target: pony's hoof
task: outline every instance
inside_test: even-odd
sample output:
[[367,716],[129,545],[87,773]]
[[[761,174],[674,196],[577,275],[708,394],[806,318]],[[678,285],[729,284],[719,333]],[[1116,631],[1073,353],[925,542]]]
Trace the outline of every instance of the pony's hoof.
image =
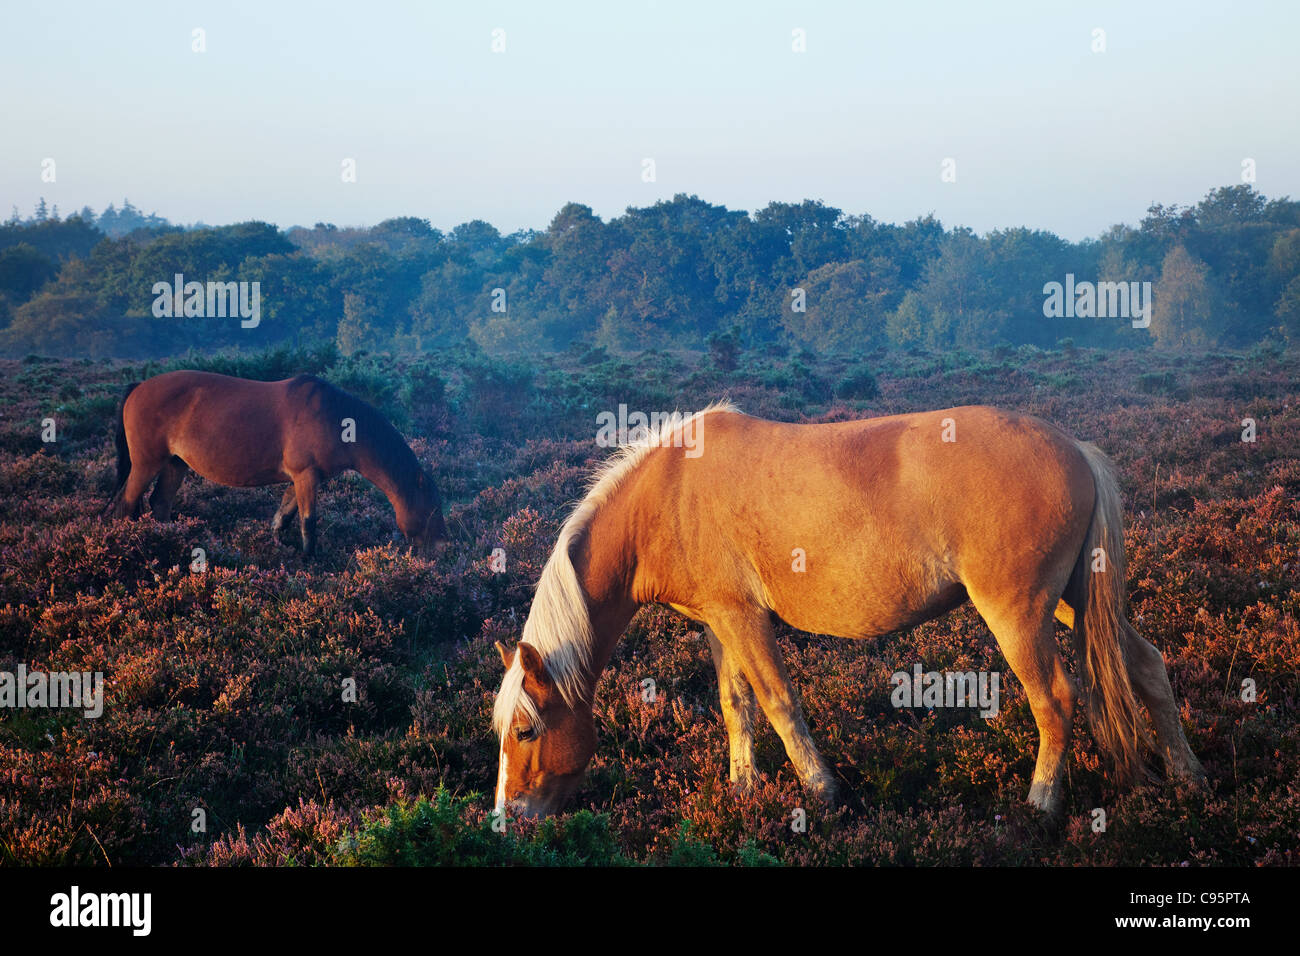
[[805,785],[805,791],[811,802],[822,808],[829,810],[835,809],[839,804],[838,788],[834,779],[827,775],[811,781]]
[[1026,824],[1032,832],[1046,839],[1054,839],[1065,832],[1068,817],[1063,807],[1046,810],[1037,807],[1031,804],[1036,812],[1029,814],[1026,820]]
[[1059,785],[1055,787],[1051,787],[1042,783],[1035,782],[1031,786],[1027,799],[1028,803],[1040,811],[1043,817],[1050,818],[1062,818],[1064,814],[1064,795]]
[[1173,775],[1173,779],[1178,785],[1197,790],[1207,790],[1209,785],[1208,776],[1198,761],[1190,766],[1179,771]]

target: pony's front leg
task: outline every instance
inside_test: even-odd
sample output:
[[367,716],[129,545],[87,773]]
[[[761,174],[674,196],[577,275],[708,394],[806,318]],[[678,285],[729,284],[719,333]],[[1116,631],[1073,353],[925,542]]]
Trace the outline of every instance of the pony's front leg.
[[304,557],[312,556],[316,549],[316,534],[317,520],[316,507],[317,493],[321,477],[314,468],[307,468],[294,476],[294,490],[299,517],[303,552]]
[[754,785],[756,777],[753,743],[753,724],[754,696],[752,688],[734,659],[725,650],[711,629],[706,625],[702,631],[708,642],[718,679],[721,709],[729,740],[730,756],[730,781],[742,792],[748,792]]
[[796,692],[791,684],[767,611],[757,608],[714,613],[708,622],[727,656],[742,670],[764,711],[780,737],[805,790],[814,800],[833,806],[836,799],[836,784],[833,776],[824,764],[808,730]]

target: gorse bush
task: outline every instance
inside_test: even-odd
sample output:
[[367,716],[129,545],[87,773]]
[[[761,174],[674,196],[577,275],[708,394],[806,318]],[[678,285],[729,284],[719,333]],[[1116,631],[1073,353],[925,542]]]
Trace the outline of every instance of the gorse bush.
[[1179,396],[1186,393],[1179,387],[1177,375],[1170,371],[1141,373],[1138,378],[1138,386],[1141,391],[1147,394],[1157,394],[1171,396]]
[[340,363],[340,355],[333,343],[328,342],[301,348],[284,345],[253,352],[235,351],[219,352],[214,354],[191,350],[186,354],[158,362],[146,362],[131,374],[134,380],[140,380],[163,372],[182,369],[191,369],[263,381],[279,381],[300,374],[321,374]]
[[867,365],[858,365],[848,371],[840,380],[834,390],[835,397],[845,399],[858,400],[876,398],[879,394],[879,389],[875,376]]
[[508,825],[503,832],[494,831],[492,821],[483,810],[484,798],[479,793],[456,798],[440,786],[430,799],[396,802],[340,842],[337,861],[345,865],[451,866],[515,865],[548,866],[626,865],[630,862],[619,850],[606,817],[584,810],[558,818],[550,818],[515,832],[519,825]]

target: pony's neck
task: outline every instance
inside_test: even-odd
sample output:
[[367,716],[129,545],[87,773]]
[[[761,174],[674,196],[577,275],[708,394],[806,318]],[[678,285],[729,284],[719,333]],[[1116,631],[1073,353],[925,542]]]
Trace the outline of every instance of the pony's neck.
[[597,508],[572,553],[574,567],[586,597],[592,628],[591,671],[589,675],[588,700],[594,699],[594,690],[617,644],[639,607],[632,594],[632,584],[635,560],[626,510],[617,493]]
[[393,505],[397,507],[400,499],[404,500],[395,477],[384,465],[380,457],[371,448],[359,449],[354,457],[354,466],[356,471],[381,490]]
[[575,536],[569,552],[575,576],[585,596],[591,629],[589,674],[584,675],[589,700],[620,638],[641,604],[662,600],[664,588],[639,562],[638,552],[672,553],[675,530],[666,524],[653,479],[646,483],[644,470],[656,448],[679,444],[690,421],[691,448],[697,447],[697,418],[715,412],[737,412],[734,406],[724,403],[712,405],[683,422],[670,422],[642,445],[624,449],[598,470],[596,482],[575,515],[583,515],[581,531]]
[[[400,523],[410,510],[415,476],[399,476],[392,467],[404,459],[401,451],[408,450],[399,435],[379,434],[371,441],[364,444],[358,443],[354,456],[353,464],[356,471],[382,491],[391,503]],[[393,448],[389,454],[381,454],[377,443],[394,439],[402,444],[403,448]]]

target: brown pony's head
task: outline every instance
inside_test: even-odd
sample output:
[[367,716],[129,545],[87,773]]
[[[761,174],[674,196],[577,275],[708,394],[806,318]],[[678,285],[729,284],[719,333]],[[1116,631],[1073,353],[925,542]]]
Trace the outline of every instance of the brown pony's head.
[[498,642],[496,647],[507,670],[497,701],[494,723],[500,738],[499,769],[495,808],[519,817],[544,817],[559,810],[578,785],[595,751],[595,725],[590,703],[578,702],[576,707],[570,706],[549,674],[535,646],[521,642],[513,653]]
[[441,499],[434,480],[424,468],[420,466],[416,480],[414,493],[397,514],[398,523],[402,532],[418,551],[428,554],[440,551],[446,540],[446,528],[442,514]]

